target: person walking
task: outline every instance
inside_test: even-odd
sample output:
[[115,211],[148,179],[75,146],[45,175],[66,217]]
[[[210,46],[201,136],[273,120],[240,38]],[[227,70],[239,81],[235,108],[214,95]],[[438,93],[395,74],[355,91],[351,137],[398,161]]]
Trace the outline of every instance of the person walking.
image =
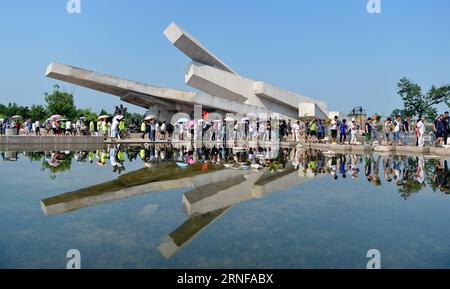
[[165,120],[161,125],[160,129],[161,139],[162,141],[166,141],[166,135],[167,127],[167,123]]
[[331,144],[337,144],[337,137],[338,119],[339,119],[338,116],[335,116],[333,120],[332,120],[330,124],[331,135],[332,141],[331,139]]
[[372,144],[372,132],[373,128],[372,123],[372,119],[370,118],[366,121],[365,126],[365,144],[373,145]]
[[152,120],[149,127],[150,129],[149,128],[150,137],[150,141],[155,142],[156,140],[156,120]]
[[294,141],[295,143],[299,143],[300,141],[300,123],[298,120],[297,123],[296,121],[292,127],[294,137]]
[[305,124],[305,127],[304,128],[306,133],[305,134],[305,141],[307,142],[309,141],[310,133],[310,127],[311,125],[309,120],[307,120]]
[[445,146],[449,145],[448,144],[448,140],[450,132],[450,124],[449,113],[447,110],[444,114],[444,130],[443,141]]
[[92,118],[89,124],[89,129],[91,136],[97,136],[97,134],[95,124],[95,122]]
[[315,142],[315,141],[317,137],[317,130],[318,120],[316,119],[314,119],[311,124],[309,130],[309,142]]
[[124,118],[122,118],[119,122],[119,137],[120,139],[124,139],[126,136],[126,123]]
[[442,146],[444,138],[444,130],[445,128],[444,115],[440,115],[435,121],[433,125],[433,129],[436,137],[436,146]]
[[402,146],[402,144],[400,136],[402,122],[401,117],[400,115],[397,115],[396,118],[393,123],[393,142],[395,145]]
[[36,120],[34,124],[35,126],[35,135],[41,135],[40,128],[41,125],[39,120]]
[[384,130],[386,141],[386,143],[388,146],[392,144],[392,142],[390,138],[390,135],[392,131],[392,121],[391,117],[388,117],[385,122],[384,126]]
[[102,134],[104,138],[107,138],[108,136],[108,123],[106,119],[105,119],[101,122]]
[[416,126],[416,133],[418,140],[418,146],[420,147],[424,147],[425,142],[424,141],[425,134],[426,132],[425,121],[425,117],[423,116],[421,116]]
[[66,135],[72,135],[73,131],[72,130],[72,123],[69,119],[68,121],[67,119],[65,128],[66,130]]
[[409,145],[410,129],[410,118],[409,116],[403,121],[402,128],[404,136],[403,141],[403,145],[407,146]]
[[372,128],[373,140],[372,145],[374,141],[378,141],[377,142],[380,146],[382,143],[382,141],[380,137],[380,123],[378,120],[377,114],[372,117]]
[[357,143],[357,134],[358,126],[355,118],[352,118],[352,121],[350,125],[350,130],[351,136],[350,145],[356,145]]
[[28,121],[27,119],[26,126],[27,135],[31,135],[32,131],[33,124],[31,119],[29,119]]
[[322,143],[324,139],[325,135],[325,126],[323,120],[319,119],[318,121],[317,130],[317,139],[319,143]]
[[287,137],[289,141],[291,135],[293,135],[293,132],[291,120],[290,118],[287,125]]
[[141,138],[144,139],[145,139],[146,134],[147,130],[147,128],[146,121],[144,120],[141,125],[140,130],[142,134]]
[[345,142],[347,137],[347,120],[345,119],[344,118],[339,126],[340,136],[340,143],[342,146]]
[[120,139],[119,134],[119,120],[116,118],[114,118],[111,125],[111,139],[113,140]]
[[288,129],[287,124],[285,120],[283,120],[280,126],[280,132],[281,140],[282,142],[286,142],[287,141],[288,133]]

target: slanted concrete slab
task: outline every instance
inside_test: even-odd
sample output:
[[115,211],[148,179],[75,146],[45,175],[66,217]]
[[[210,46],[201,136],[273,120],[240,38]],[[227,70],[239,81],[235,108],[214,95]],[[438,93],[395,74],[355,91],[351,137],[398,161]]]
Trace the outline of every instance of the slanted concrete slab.
[[315,103],[307,102],[309,103],[299,103],[299,116],[300,118],[311,117],[316,117],[322,119],[327,119],[328,117],[328,113],[326,113]]
[[309,98],[302,95],[298,94],[282,89],[261,81],[255,81],[253,87],[253,91],[257,96],[267,98],[276,102],[286,105],[288,105],[296,109],[298,108],[299,103],[313,103],[317,104],[323,112],[326,112],[326,108],[327,106],[325,102],[320,101]]
[[246,88],[244,79],[232,73],[207,65],[196,62],[192,62],[188,67],[185,77],[186,84],[202,91],[208,94],[240,102],[244,102],[248,99],[245,95],[248,90]]
[[[227,72],[221,70],[213,67],[193,62],[188,66],[186,76],[186,84],[207,93],[224,99],[228,99],[240,103],[245,102],[245,104],[264,109],[269,113],[276,112],[284,117],[296,119],[298,116],[298,101],[295,106],[287,104],[282,101],[271,98],[257,96],[254,92],[254,88],[255,80],[247,78]],[[306,100],[303,98],[299,98],[297,101]],[[309,102],[314,100],[305,99]],[[253,111],[253,113],[257,113],[257,111]]]
[[[195,96],[195,92],[172,89],[149,85],[113,76],[100,73],[85,69],[58,63],[52,63],[47,67],[46,76],[51,78],[56,79],[106,93],[121,97],[121,98],[127,96],[131,92],[139,93],[141,94],[172,101],[183,100],[186,102],[193,102]],[[148,98],[148,103],[144,104],[140,101],[137,105],[141,106],[145,105],[150,106],[154,104],[151,98]]]
[[171,43],[192,60],[203,64],[215,67],[219,69],[233,73],[235,73],[234,71],[217,57],[206,49],[197,39],[185,31],[181,28],[175,23],[171,23],[164,32],[165,35]]

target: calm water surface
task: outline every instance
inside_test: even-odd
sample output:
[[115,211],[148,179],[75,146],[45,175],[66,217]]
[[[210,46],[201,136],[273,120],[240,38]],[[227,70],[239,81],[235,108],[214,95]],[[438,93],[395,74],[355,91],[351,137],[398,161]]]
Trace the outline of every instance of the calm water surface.
[[0,268],[65,268],[67,261],[66,254],[69,249],[79,249],[83,268],[365,268],[367,251],[374,248],[381,251],[383,268],[450,268],[450,221],[449,173],[446,160],[382,155],[362,156],[333,154],[328,152],[284,150],[275,156],[268,150],[196,150],[189,148],[174,149],[169,147],[146,146],[125,148],[109,147],[91,152],[1,152],[0,160]]

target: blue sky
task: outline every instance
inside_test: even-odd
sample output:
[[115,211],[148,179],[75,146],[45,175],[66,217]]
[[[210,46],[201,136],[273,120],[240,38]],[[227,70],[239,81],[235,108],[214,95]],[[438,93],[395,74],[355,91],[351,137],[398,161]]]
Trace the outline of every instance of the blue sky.
[[241,75],[267,82],[310,97],[327,101],[330,109],[348,112],[355,106],[363,106],[370,112],[388,113],[403,104],[396,93],[396,83],[402,76],[407,76],[427,89],[433,84],[441,85],[450,82],[450,0],[421,1],[417,0],[382,0],[382,14],[368,14],[366,8],[367,0],[186,0],[81,0],[82,13],[78,15],[66,13],[67,0],[52,0],[30,1],[1,1],[0,10],[0,103],[15,102],[24,105],[43,102],[43,91],[51,91],[53,84],[58,83],[66,90],[74,92],[77,106],[98,110],[103,107],[111,109],[120,103],[118,98],[46,78],[44,74],[46,67],[52,60],[155,85],[184,89],[191,89],[184,84],[184,68],[190,60],[169,43],[162,32],[173,20],[199,39],[210,50]]

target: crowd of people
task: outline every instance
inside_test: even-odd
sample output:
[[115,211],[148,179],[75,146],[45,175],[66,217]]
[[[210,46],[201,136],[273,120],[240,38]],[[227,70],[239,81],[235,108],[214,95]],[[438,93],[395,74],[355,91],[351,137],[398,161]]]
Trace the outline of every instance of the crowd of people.
[[[427,123],[427,119],[423,116],[418,117],[414,122],[411,117],[402,118],[400,115],[393,117],[388,117],[384,120],[379,116],[370,117],[362,124],[358,122],[356,118],[344,119],[340,120],[337,116],[330,122],[320,119],[315,119],[311,121],[307,121],[303,124],[298,122],[293,126],[294,141],[300,142],[302,135],[305,142],[313,143],[316,142],[321,143],[328,142],[332,144],[348,144],[353,145],[364,144],[375,145],[373,144],[384,145],[409,146],[412,138],[415,142],[415,146],[424,147],[426,142],[426,136],[429,135],[429,144],[439,146],[447,146],[450,133],[449,116],[449,112],[445,112],[432,122],[430,127]],[[330,130],[326,139],[326,131]]]
[[118,139],[123,138],[128,134],[126,122],[122,116],[110,117],[105,115],[96,119],[89,119],[86,117],[81,117],[75,121],[57,117],[50,118],[41,123],[39,120],[34,121],[30,118],[25,118],[22,123],[21,118],[7,119],[0,119],[0,135],[5,135],[8,128],[9,129],[13,129],[13,135],[34,135],[38,136],[42,135],[46,136],[50,135],[59,136],[86,136],[88,135],[109,137]]
[[240,120],[229,119],[208,121],[200,120],[181,119],[173,125],[166,122],[159,122],[153,118],[146,120],[141,127],[142,137],[152,141],[169,140],[183,141],[188,140],[215,141],[268,141],[321,143],[359,145],[364,144],[375,145],[388,145],[405,146],[414,145],[410,142],[415,141],[415,146],[424,147],[426,142],[426,136],[429,136],[429,144],[439,146],[446,146],[450,132],[449,113],[445,112],[432,122],[430,126],[425,117],[421,116],[415,120],[410,117],[403,118],[399,115],[392,117],[382,118],[376,115],[365,120],[361,123],[355,118],[348,119],[336,117],[330,121],[316,118],[311,120],[300,121],[292,120],[263,120],[244,118]]
[[[163,141],[185,141],[189,140],[218,142],[225,141],[268,141],[321,143],[359,145],[363,144],[374,145],[385,145],[408,146],[415,141],[415,146],[421,147],[425,146],[427,135],[431,145],[442,146],[447,146],[450,132],[449,113],[445,112],[436,119],[428,121],[423,115],[414,120],[410,117],[403,118],[399,115],[382,119],[378,114],[365,120],[353,118],[341,118],[337,116],[330,120],[315,118],[303,121],[278,119],[261,120],[257,118],[243,118],[239,120],[230,118],[208,121],[203,119],[197,120],[182,118],[173,124],[166,121],[160,121],[153,116],[147,116],[140,124],[141,138],[152,142]],[[129,124],[119,112],[112,117],[105,115],[95,118],[80,117],[76,120],[68,120],[56,115],[42,123],[38,120],[34,121],[28,118],[21,122],[20,118],[0,119],[0,134],[4,135],[7,129],[13,129],[15,134],[38,135],[63,135],[67,136],[82,135],[89,135],[100,136],[114,140],[130,136]]]

